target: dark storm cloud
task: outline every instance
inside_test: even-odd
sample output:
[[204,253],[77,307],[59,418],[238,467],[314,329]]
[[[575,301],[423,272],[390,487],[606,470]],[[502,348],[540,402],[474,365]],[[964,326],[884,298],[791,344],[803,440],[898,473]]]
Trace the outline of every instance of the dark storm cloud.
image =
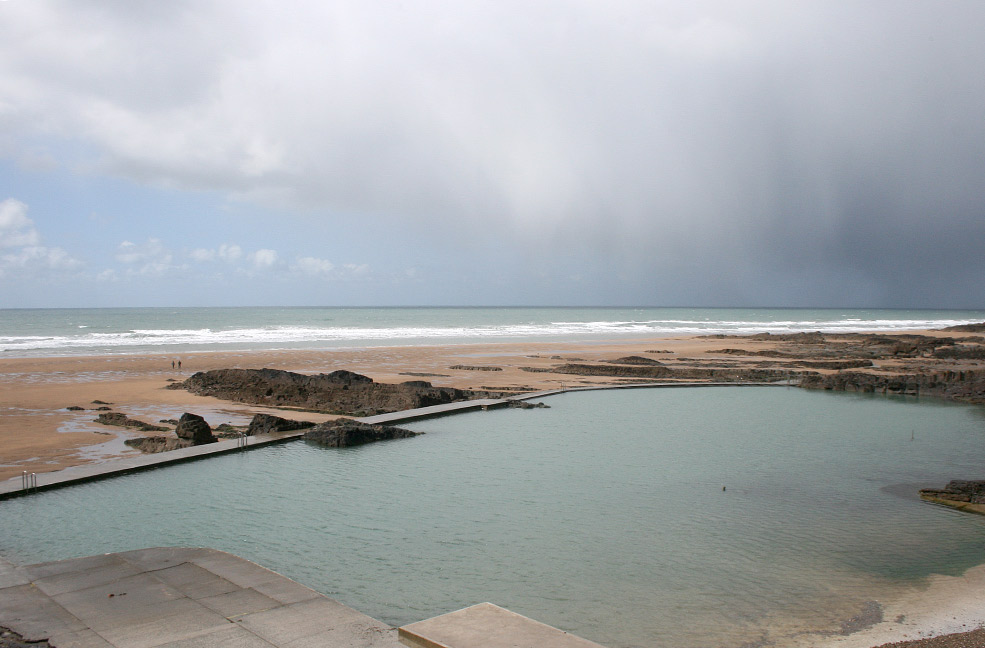
[[[979,2],[671,2],[419,3],[187,3],[145,13],[128,3],[87,10],[74,3],[4,2],[0,122],[24,136],[79,138],[98,153],[92,164],[115,174],[170,186],[223,191],[236,198],[297,213],[298,225],[344,213],[379,221],[419,223],[422,237],[441,231],[449,268],[496,263],[477,241],[490,236],[516,253],[511,271],[534,286],[531,301],[816,305],[981,306],[985,300],[985,125],[984,6]],[[491,301],[510,301],[505,288],[491,287]]]

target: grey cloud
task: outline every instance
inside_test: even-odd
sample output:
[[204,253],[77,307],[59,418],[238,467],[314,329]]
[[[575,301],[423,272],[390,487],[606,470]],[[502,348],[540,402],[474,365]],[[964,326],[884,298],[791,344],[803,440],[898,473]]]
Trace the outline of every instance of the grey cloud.
[[[0,119],[33,137],[54,132],[81,138],[97,152],[101,167],[139,181],[226,192],[240,199],[297,211],[299,222],[344,212],[443,228],[464,242],[489,227],[540,261],[525,261],[525,270],[573,269],[580,259],[609,259],[597,269],[611,283],[623,280],[627,299],[720,300],[737,296],[762,303],[778,300],[876,301],[890,305],[981,305],[985,290],[967,276],[982,275],[985,238],[985,123],[984,44],[985,4],[962,0],[947,2],[660,2],[418,3],[407,7],[361,3],[113,3],[94,8],[66,2],[5,3],[0,70],[6,103]],[[587,299],[606,299],[604,280],[583,284]],[[28,115],[41,115],[45,130],[32,129]]]

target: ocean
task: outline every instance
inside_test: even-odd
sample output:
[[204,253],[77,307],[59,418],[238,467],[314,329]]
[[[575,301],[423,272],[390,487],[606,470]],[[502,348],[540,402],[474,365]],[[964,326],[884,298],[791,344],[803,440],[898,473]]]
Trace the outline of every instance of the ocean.
[[583,342],[703,334],[789,333],[799,331],[853,332],[940,328],[960,324],[985,321],[985,310],[967,311],[918,310],[811,309],[614,308],[241,308],[0,309],[0,355],[14,357],[221,351],[359,347],[554,340]]

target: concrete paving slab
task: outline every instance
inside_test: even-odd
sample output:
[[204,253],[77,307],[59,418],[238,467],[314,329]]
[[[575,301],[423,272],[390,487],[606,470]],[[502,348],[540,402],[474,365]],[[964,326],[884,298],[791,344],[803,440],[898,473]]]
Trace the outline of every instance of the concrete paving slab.
[[189,601],[180,592],[144,573],[117,580],[113,583],[53,596],[53,600],[77,617],[88,623],[90,627],[98,631],[103,628],[128,623],[138,623],[153,618],[157,610],[164,612],[176,607],[180,609],[181,604]]
[[251,588],[283,604],[289,604],[321,597],[322,595],[314,590],[298,583],[284,578],[276,580],[258,583]]
[[402,648],[397,636],[397,631],[378,622],[371,624],[363,622],[354,622],[288,643],[283,648],[322,648],[331,647],[360,648]]
[[235,591],[241,588],[227,580],[193,563],[184,563],[175,566],[155,571],[153,575],[179,591],[186,596],[194,600],[223,594]]
[[31,582],[29,577],[23,569],[0,557],[0,589],[21,585],[25,585]]
[[122,561],[117,562],[101,567],[79,571],[74,571],[55,574],[34,580],[34,585],[50,597],[66,593],[115,583],[120,580],[140,573],[139,568]]
[[81,631],[59,634],[55,634],[48,638],[50,645],[60,648],[115,648],[102,637],[90,629],[86,629]]
[[399,638],[402,643],[413,648],[603,648],[600,645],[528,618],[490,603],[483,603],[399,628]]
[[152,622],[158,619],[165,619],[186,614],[191,614],[202,607],[195,602],[185,598],[169,600],[133,606],[122,605],[116,608],[105,607],[101,609],[98,604],[88,605],[80,604],[69,611],[78,616],[86,625],[102,635],[104,630]]
[[6,588],[0,591],[0,624],[11,629],[29,641],[41,641],[54,634],[86,630],[85,624],[31,584]]
[[216,596],[199,599],[200,604],[227,618],[232,618],[280,607],[283,603],[252,589],[240,589],[236,591]]
[[157,648],[275,648],[273,644],[267,642],[253,634],[235,625],[230,624],[230,627],[169,643],[161,644]]
[[171,567],[192,561],[196,558],[206,557],[215,554],[217,550],[207,548],[157,547],[123,552],[115,555],[128,563],[138,566],[144,571],[152,571]]
[[202,606],[191,604],[186,611],[161,618],[156,618],[144,622],[119,625],[103,630],[96,629],[98,633],[116,648],[150,648],[164,644],[188,639],[226,628],[232,624],[229,620]]
[[81,572],[93,569],[113,566],[120,563],[120,558],[110,554],[101,554],[92,556],[34,564],[22,567],[31,579],[35,580],[58,574]]
[[319,598],[283,606],[270,610],[234,618],[243,627],[272,643],[283,646],[299,639],[316,635],[350,623],[372,619],[331,599]]
[[216,552],[199,558],[194,558],[191,562],[243,588],[248,588],[286,578],[283,576],[249,561],[223,552]]
[[[212,549],[155,548],[19,567],[6,562],[0,565],[8,586],[0,588],[0,626],[7,626],[32,641],[48,639],[60,648],[285,648],[289,642],[298,642],[297,648],[393,648],[396,644],[396,630],[287,578],[241,558]],[[22,583],[33,572],[47,593],[32,582]],[[254,583],[264,591],[238,585],[225,576],[245,584]]]

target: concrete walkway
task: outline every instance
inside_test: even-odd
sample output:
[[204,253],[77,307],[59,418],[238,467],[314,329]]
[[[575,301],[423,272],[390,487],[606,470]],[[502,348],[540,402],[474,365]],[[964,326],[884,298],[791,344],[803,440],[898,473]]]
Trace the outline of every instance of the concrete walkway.
[[30,641],[48,640],[56,648],[344,648],[395,648],[400,645],[394,629],[298,583],[237,556],[212,549],[155,548],[18,567],[0,561],[0,623]]
[[16,477],[0,482],[0,500],[58,487],[155,468],[166,465],[185,462],[217,455],[279,443],[299,438],[304,432],[299,432],[245,437],[247,445],[243,446],[240,439],[224,439],[214,443],[151,454],[144,454],[98,463],[79,465],[56,471],[27,475],[27,479],[20,477]]

